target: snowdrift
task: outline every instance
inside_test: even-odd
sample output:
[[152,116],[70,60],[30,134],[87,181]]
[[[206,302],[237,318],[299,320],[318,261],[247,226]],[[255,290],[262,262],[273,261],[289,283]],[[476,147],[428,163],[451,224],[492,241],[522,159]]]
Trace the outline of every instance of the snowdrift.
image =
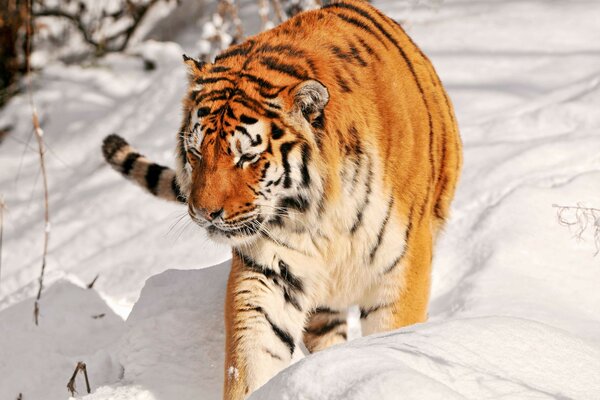
[[[0,373],[3,383],[0,389],[0,397],[9,399],[21,392],[27,399],[61,399],[66,397],[66,382],[78,360],[86,360],[91,383],[96,390],[85,400],[133,399],[166,400],[221,399],[224,339],[222,310],[229,262],[214,267],[195,271],[169,270],[148,280],[127,321],[123,322],[103,302],[96,293],[67,280],[61,280],[48,289],[40,328],[33,327],[30,320],[32,301],[27,300],[0,313],[0,334],[2,338]],[[483,317],[422,324],[393,332],[362,338],[307,357],[283,371],[251,397],[262,400],[302,399],[306,400],[427,399],[537,398],[592,399],[600,395],[600,349],[570,334],[547,325],[523,319],[503,317]],[[81,376],[77,381],[80,394],[85,392]],[[54,313],[61,317],[48,317]]]
[[502,398],[509,399],[596,399],[600,393],[600,350],[564,332],[539,323],[516,318],[488,317],[423,324],[389,333],[366,337],[306,358],[283,371],[251,396],[251,400],[365,400],[369,399],[388,400],[434,400]]

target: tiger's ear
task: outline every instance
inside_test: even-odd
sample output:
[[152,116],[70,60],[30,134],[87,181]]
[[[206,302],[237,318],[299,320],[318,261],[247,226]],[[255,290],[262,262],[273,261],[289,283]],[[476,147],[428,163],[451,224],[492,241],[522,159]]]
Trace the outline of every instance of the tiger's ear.
[[315,80],[307,80],[296,86],[292,91],[294,106],[294,111],[299,111],[311,125],[322,116],[325,107],[329,100],[329,94],[327,88],[321,83]]
[[190,76],[198,75],[203,72],[204,69],[207,63],[193,58],[183,54],[183,59],[188,68],[188,72]]

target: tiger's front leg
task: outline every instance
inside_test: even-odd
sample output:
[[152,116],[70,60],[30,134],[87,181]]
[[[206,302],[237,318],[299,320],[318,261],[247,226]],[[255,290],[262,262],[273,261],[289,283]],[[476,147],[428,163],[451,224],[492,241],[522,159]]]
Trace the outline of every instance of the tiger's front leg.
[[262,265],[249,256],[234,250],[231,270],[228,282],[225,310],[226,330],[226,350],[224,388],[224,400],[244,399],[290,363],[297,344],[301,340],[306,315],[305,308],[306,299],[304,283],[290,271],[289,266],[282,260],[274,260],[273,265]]

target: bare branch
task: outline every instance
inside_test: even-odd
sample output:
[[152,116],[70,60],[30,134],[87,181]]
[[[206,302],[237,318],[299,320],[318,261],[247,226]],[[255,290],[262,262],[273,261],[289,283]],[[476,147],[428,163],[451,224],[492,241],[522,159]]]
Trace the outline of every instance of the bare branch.
[[[128,45],[131,38],[140,25],[143,19],[151,8],[161,0],[151,0],[146,3],[140,4],[133,3],[131,0],[126,0],[124,8],[114,13],[109,13],[103,12],[101,17],[92,23],[84,23],[84,13],[88,10],[84,7],[79,9],[76,13],[66,11],[58,6],[46,8],[43,1],[36,1],[37,8],[33,12],[33,16],[38,17],[55,17],[64,19],[70,22],[81,34],[85,42],[93,47],[97,55],[102,55],[111,52],[119,52],[124,50]],[[131,22],[127,27],[116,32],[107,37],[99,38],[94,38],[94,34],[102,24],[105,19],[114,20],[120,18],[131,18]]]

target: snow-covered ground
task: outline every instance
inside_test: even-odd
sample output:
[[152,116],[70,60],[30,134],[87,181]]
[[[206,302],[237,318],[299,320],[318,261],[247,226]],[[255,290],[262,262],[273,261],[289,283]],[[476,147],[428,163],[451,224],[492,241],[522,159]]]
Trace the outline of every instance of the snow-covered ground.
[[[600,262],[589,229],[578,242],[573,232],[558,224],[553,204],[600,206],[600,1],[504,1],[446,0],[433,7],[407,6],[405,2],[380,0],[373,3],[400,20],[433,61],[454,100],[465,146],[465,163],[452,218],[436,251],[429,323],[388,334],[361,339],[300,361],[267,384],[254,399],[422,399],[543,398],[600,399]],[[91,66],[48,65],[35,81],[35,99],[49,149],[47,155],[52,227],[45,288],[41,303],[40,327],[33,324],[33,303],[41,261],[43,227],[41,180],[27,97],[17,95],[0,114],[0,126],[13,125],[13,130],[0,145],[0,192],[6,203],[0,286],[0,399],[49,400],[68,398],[66,384],[78,360],[87,363],[93,393],[85,399],[219,399],[221,390],[223,328],[221,312],[227,269],[227,265],[228,249],[209,242],[202,231],[187,222],[185,208],[153,199],[111,171],[102,160],[99,146],[104,136],[117,131],[153,158],[171,165],[185,75],[180,53],[194,50],[189,31],[179,43],[143,42],[131,51],[158,63],[154,71],[144,71],[142,59],[114,54]],[[93,291],[84,287],[98,275]],[[76,381],[83,397],[84,380]]]

